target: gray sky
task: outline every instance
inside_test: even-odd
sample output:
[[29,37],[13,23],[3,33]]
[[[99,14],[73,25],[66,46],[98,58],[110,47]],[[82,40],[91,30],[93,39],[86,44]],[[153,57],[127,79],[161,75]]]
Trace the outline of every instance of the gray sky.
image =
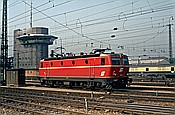
[[[49,34],[59,37],[49,49],[53,49],[59,46],[62,38],[63,47],[66,49],[66,52],[71,52],[78,53],[82,51],[85,52],[89,52],[95,48],[104,48],[111,47],[114,51],[127,54],[132,58],[144,55],[148,55],[149,57],[156,56],[169,56],[168,41],[168,26],[165,26],[170,23],[173,24],[175,23],[175,18],[173,21],[171,17],[175,17],[175,0],[108,0],[44,0],[32,0],[33,8],[33,27],[45,27],[49,28]],[[9,32],[8,30],[9,38],[9,48],[10,50],[9,55],[12,55],[13,43],[13,29],[22,29],[30,27],[30,8],[31,0],[8,0],[8,20]],[[175,46],[174,33],[175,35],[175,29],[174,25],[173,25],[172,28],[173,48]],[[173,49],[173,54],[175,54],[175,50]],[[117,30],[113,30],[116,26]],[[1,3],[1,10],[2,8],[2,0]],[[110,37],[115,34],[115,37]],[[2,9],[0,14],[2,15]]]

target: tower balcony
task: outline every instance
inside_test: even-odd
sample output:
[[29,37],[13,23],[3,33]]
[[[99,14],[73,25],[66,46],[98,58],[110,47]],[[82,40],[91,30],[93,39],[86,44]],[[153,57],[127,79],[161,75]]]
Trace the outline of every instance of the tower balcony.
[[20,41],[21,45],[33,45],[31,44],[35,45],[33,44],[39,44],[52,45],[54,40],[58,38],[56,37],[51,35],[41,34],[30,34],[26,35],[22,35],[17,37],[16,39],[18,39]]

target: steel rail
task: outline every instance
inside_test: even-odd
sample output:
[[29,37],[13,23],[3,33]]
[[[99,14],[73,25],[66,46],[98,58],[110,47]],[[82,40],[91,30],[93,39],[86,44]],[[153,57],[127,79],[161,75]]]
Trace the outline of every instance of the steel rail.
[[[107,95],[102,97],[106,99],[105,102],[113,102],[108,100],[113,99],[113,100],[115,99],[132,100],[137,101],[135,100],[140,100],[142,101],[150,99],[149,100],[149,101],[164,102],[173,102],[173,103],[175,102],[175,98],[173,97],[174,98],[170,97],[166,97],[152,96],[147,96],[135,95],[130,95],[128,94],[124,95]],[[65,98],[69,99],[70,97],[71,101],[73,99],[80,100],[84,100],[85,97],[78,97],[73,96],[69,95],[61,95],[51,94],[53,95],[49,94],[50,95],[45,94],[43,97],[43,95],[39,96],[38,94],[36,95],[37,94],[33,95],[34,94],[26,95],[22,95],[20,92],[20,97],[25,96],[30,97],[35,96],[35,98],[45,98],[47,95],[47,98],[54,99],[64,98],[65,100]],[[90,100],[92,99],[91,97],[87,98],[89,97],[86,97],[89,101]],[[9,95],[9,93],[8,93],[4,93],[2,94]],[[95,99],[95,98],[94,97],[93,101]],[[97,97],[96,99],[99,100]],[[12,94],[15,95],[15,93]],[[18,93],[17,95],[19,95]]]
[[[175,110],[174,108],[167,107],[153,106],[149,105],[133,104],[129,104],[125,103],[125,104],[118,103],[114,104],[112,103],[108,103],[94,102],[88,101],[89,107],[88,109],[98,110],[103,109],[109,109],[115,111],[115,110],[123,112],[132,113],[137,112],[137,113],[158,114],[173,114]],[[84,107],[83,102],[79,102],[79,104],[78,108],[82,107],[82,108]],[[14,100],[15,99],[4,98],[7,100],[14,101]],[[31,105],[31,103],[30,104],[27,102],[23,102],[23,103]],[[34,106],[38,106],[38,104],[32,104]],[[70,102],[73,104],[78,103],[76,102]],[[20,101],[19,101],[15,100],[15,102],[22,102]],[[50,103],[52,102],[50,101],[49,101]],[[71,103],[67,104],[70,105],[70,104]],[[41,102],[40,100],[39,102]],[[57,102],[56,104],[58,104]],[[42,105],[41,107],[43,107]],[[47,109],[47,106],[46,107]]]
[[11,108],[15,110],[21,111],[22,112],[26,111],[27,113],[31,113],[37,115],[45,115],[45,112],[41,112],[29,109],[16,106],[8,104],[2,103],[0,103],[0,105],[6,108]]
[[39,102],[38,104],[31,102],[22,101],[14,99],[4,98],[5,97],[0,97],[4,102],[4,99],[6,103],[3,103],[1,102],[2,105],[14,107],[15,109],[15,106],[12,106],[12,103],[9,103],[8,105],[7,101],[16,103],[21,104],[28,106],[32,107],[30,106],[36,107],[36,109],[31,109],[33,110],[29,109],[26,109],[22,107],[23,108],[18,107],[18,109],[20,109],[33,113],[40,113],[44,115],[46,114],[46,112],[43,112],[39,111],[42,109],[37,110],[39,109],[37,108],[41,108],[48,111],[47,112],[48,114],[50,109],[51,110],[53,110],[51,111],[56,110],[58,112],[62,111],[62,112],[71,114],[82,115],[87,115],[87,113],[75,111],[73,111],[65,109],[61,109],[53,106],[47,105],[41,105]]

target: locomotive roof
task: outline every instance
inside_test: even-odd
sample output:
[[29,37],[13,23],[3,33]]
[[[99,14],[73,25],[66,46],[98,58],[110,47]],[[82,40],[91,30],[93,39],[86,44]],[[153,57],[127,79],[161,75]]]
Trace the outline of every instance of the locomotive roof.
[[46,58],[45,57],[44,61],[52,60],[56,60],[69,59],[82,58],[94,57],[107,56],[120,56],[121,55],[125,56],[127,55],[113,53],[104,53],[102,54],[93,54],[85,55],[71,56],[58,57]]
[[59,57],[45,58],[44,61],[53,60],[57,60],[66,59],[70,59],[81,58],[94,57],[99,57],[101,55],[99,54],[92,54],[88,55],[84,55],[74,56],[69,56]]

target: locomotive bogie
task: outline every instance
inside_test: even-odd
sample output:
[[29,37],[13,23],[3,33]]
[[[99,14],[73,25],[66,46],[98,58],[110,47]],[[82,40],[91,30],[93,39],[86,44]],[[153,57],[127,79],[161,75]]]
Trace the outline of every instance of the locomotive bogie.
[[63,79],[58,78],[60,79],[49,79],[49,78],[46,80],[42,80],[42,84],[45,85],[52,87],[60,87],[65,86],[74,87],[89,88],[98,88],[102,89],[117,88],[125,88],[128,83],[128,79],[127,77],[125,78],[115,80],[117,79],[78,79],[80,78],[67,79],[61,78]]

